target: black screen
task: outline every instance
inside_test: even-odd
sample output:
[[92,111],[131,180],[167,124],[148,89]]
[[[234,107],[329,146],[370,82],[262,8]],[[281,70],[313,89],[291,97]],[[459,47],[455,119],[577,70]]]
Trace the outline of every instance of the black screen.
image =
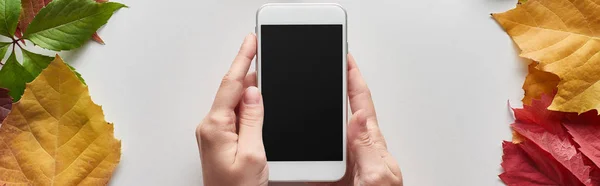
[[268,161],[343,161],[343,106],[344,102],[343,91],[343,29],[342,25],[261,25],[261,52],[260,56],[261,86],[264,103],[265,113],[263,131],[263,138]]

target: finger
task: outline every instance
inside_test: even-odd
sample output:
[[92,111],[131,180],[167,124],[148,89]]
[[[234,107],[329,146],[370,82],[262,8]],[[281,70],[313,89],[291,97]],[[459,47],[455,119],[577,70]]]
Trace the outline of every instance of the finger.
[[251,86],[246,89],[239,107],[239,130],[238,151],[239,157],[249,159],[253,161],[262,160],[265,156],[264,148],[262,138],[262,130],[264,113],[262,97],[257,87]]
[[349,124],[348,131],[349,153],[351,153],[356,164],[359,169],[360,173],[370,173],[377,172],[386,171],[387,168],[384,161],[381,156],[379,151],[376,146],[375,140],[369,130],[367,123],[367,113],[363,110],[358,110],[352,117]]
[[371,93],[359,70],[355,60],[351,54],[348,54],[348,94],[350,102],[351,109],[353,113],[360,111],[362,111],[367,121],[366,124],[368,125],[372,140],[376,143],[386,148],[388,147],[383,136],[379,128],[374,105],[372,98]]
[[256,72],[251,72],[247,74],[244,80],[244,89],[246,89],[248,87],[253,86],[257,86],[257,76]]
[[352,55],[348,53],[348,94],[350,102],[351,109],[353,113],[354,113],[360,110],[364,110],[364,114],[369,118],[375,119],[376,117],[374,105],[372,100],[370,91],[365,81],[364,81],[356,63]]
[[251,64],[252,60],[256,53],[256,38],[254,34],[249,34],[245,39],[227,74],[224,76],[218,91],[214,102],[212,108],[214,111],[221,110],[233,110],[239,102],[243,91],[243,87],[244,79],[248,71]]

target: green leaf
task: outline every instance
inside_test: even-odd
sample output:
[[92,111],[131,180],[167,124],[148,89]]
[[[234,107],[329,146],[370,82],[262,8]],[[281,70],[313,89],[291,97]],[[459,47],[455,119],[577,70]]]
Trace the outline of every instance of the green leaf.
[[[24,67],[34,78],[38,76],[41,72],[44,69],[56,58],[48,56],[47,56],[35,53],[33,53],[24,49],[22,50],[23,56],[23,65]],[[86,84],[84,79],[82,78],[80,73],[77,72],[75,68],[68,64],[67,65],[76,75],[83,84]]]
[[[25,84],[31,81],[37,77],[41,72],[44,69],[55,59],[54,57],[46,56],[31,52],[24,49],[22,50],[23,56],[23,65],[19,64],[13,52],[2,69],[0,69],[0,86],[9,89],[11,97],[13,97],[15,102],[19,100],[25,89]],[[81,82],[85,84],[84,80],[78,72],[71,66],[67,64],[71,70],[75,73]]]
[[32,21],[26,30],[23,37],[44,48],[56,51],[75,49],[82,46],[85,42],[89,40],[98,28],[107,23],[108,20],[116,10],[126,6],[122,4],[113,2],[101,3],[97,3],[92,0],[54,0],[41,10]]
[[12,37],[15,33],[19,18],[19,17],[21,10],[21,0],[0,0],[0,34],[8,37]]
[[21,97],[24,91],[26,83],[31,82],[34,78],[17,60],[15,56],[14,51],[9,57],[7,61],[0,71],[0,87],[6,88],[10,90],[9,94],[13,99],[14,102],[18,101]]
[[28,51],[24,49],[22,50],[23,58],[23,65],[26,70],[32,75],[35,77],[40,74],[41,71],[47,67],[54,58],[54,57],[47,56],[34,53]]
[[5,56],[8,49],[12,43],[8,42],[0,42],[0,60],[4,59]]

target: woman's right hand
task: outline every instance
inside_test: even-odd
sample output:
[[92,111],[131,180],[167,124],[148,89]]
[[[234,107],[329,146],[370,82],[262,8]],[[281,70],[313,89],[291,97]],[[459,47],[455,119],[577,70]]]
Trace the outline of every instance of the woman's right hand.
[[403,186],[401,171],[396,161],[388,151],[385,140],[379,128],[375,110],[370,91],[361,75],[353,57],[349,53],[348,58],[348,93],[351,109],[353,114],[349,123],[347,137],[348,135],[348,157],[346,174],[340,181],[332,183],[318,183],[313,185],[324,185],[345,186],[349,185],[360,186]]

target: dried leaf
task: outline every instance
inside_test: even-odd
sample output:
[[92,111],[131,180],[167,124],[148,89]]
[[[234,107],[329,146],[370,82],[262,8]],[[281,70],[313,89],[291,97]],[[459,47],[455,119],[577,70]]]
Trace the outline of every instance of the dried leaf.
[[529,0],[513,9],[493,16],[512,38],[522,51],[520,56],[541,62],[537,68],[558,75],[561,80],[558,86],[558,92],[549,108],[551,110],[582,113],[594,109],[600,109],[600,82],[600,74],[597,69],[600,63],[600,10],[597,0]]
[[546,109],[552,100],[552,96],[548,95],[542,95],[540,99],[536,99],[532,100],[531,105],[526,105],[521,109],[513,109],[516,120],[515,121],[516,123],[527,124],[533,124],[542,127],[546,131],[557,136],[564,137],[568,135],[566,131],[562,125],[561,120],[565,117],[565,113],[560,112],[552,111]]
[[525,185],[532,186],[537,186],[560,185],[561,182],[552,179],[559,179],[558,172],[549,172],[545,173],[537,167],[543,167],[536,164],[536,162],[531,159],[523,149],[520,148],[521,144],[514,144],[506,141],[502,143],[504,155],[502,157],[503,161],[501,165],[505,171],[499,176],[502,181],[509,186],[521,186]]
[[[585,165],[583,157],[577,150],[575,146],[568,139],[560,137],[554,134],[549,133],[545,129],[538,125],[528,124],[516,123],[511,125],[514,130],[528,139],[525,143],[531,141],[544,151],[550,154],[552,158],[559,162],[569,173],[577,178],[582,184],[591,185],[590,173],[591,169],[589,166]],[[530,156],[539,154],[542,152],[530,153]],[[570,186],[574,184],[566,184]],[[569,183],[575,183],[574,181]]]
[[9,114],[12,107],[12,98],[10,97],[8,93],[9,91],[8,89],[0,88],[0,122],[2,122],[8,115]]
[[[540,147],[541,150],[530,149],[528,153],[530,157],[534,158],[553,160],[557,161],[559,165],[554,165],[550,164],[546,167],[539,167],[540,171],[557,172],[561,175],[557,177],[564,179],[559,181],[565,185],[591,185],[590,173],[591,169],[590,167],[585,165],[583,157],[571,143],[568,139],[562,139],[556,135],[546,132],[544,128],[536,125],[515,123],[511,125],[513,129],[528,139],[520,144],[531,143],[536,145],[529,145],[532,146]],[[523,150],[528,151],[528,148]]]
[[559,82],[559,77],[553,74],[548,72],[542,71],[536,68],[537,64],[536,62],[531,63],[528,68],[529,73],[526,77],[525,81],[522,87],[525,93],[524,97],[522,100],[523,104],[527,105],[531,104],[532,99],[540,99],[541,95],[544,94],[549,95],[553,94],[556,90],[556,88]]
[[564,122],[564,125],[567,129],[569,133],[573,136],[573,140],[580,146],[579,150],[586,156],[598,167],[600,167],[600,116],[598,116],[597,112],[588,112],[581,115],[571,115],[570,119]]
[[0,131],[0,184],[15,185],[106,185],[119,161],[120,157],[120,142],[113,137],[113,125],[106,122],[101,107],[92,102],[87,87],[78,80],[76,76],[62,60],[58,55],[53,62],[34,80],[28,84],[22,99],[18,102],[14,103],[12,111],[2,124]]

